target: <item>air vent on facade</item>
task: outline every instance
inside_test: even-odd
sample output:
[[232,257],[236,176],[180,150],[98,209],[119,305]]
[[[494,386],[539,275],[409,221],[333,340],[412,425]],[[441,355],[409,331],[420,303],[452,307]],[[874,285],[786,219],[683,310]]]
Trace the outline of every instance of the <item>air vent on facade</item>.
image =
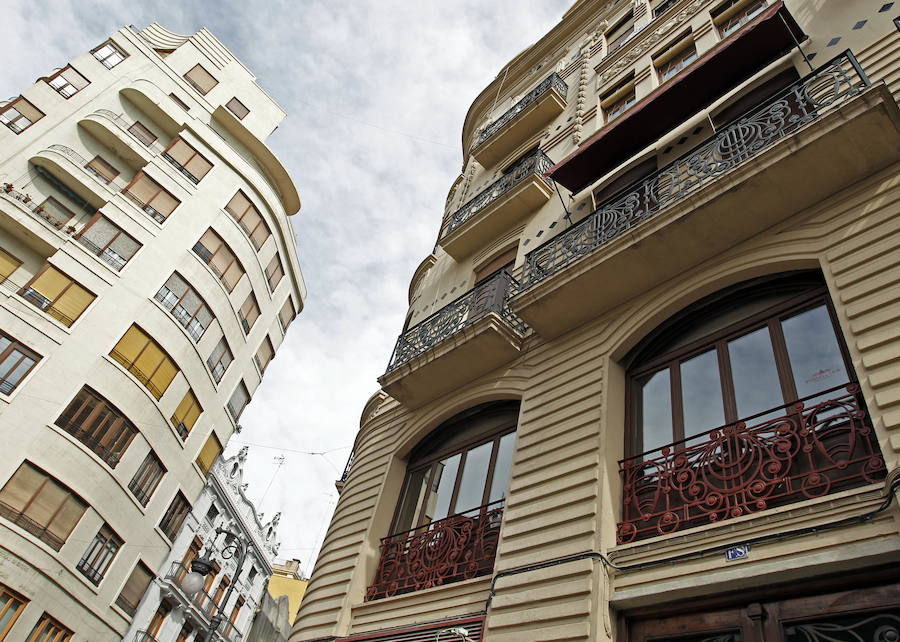
[[[436,642],[463,642],[467,641],[476,642],[481,642],[484,623],[483,616],[429,624],[415,627],[403,628],[357,635],[341,639],[340,642]],[[462,630],[465,630],[465,637],[462,636]]]

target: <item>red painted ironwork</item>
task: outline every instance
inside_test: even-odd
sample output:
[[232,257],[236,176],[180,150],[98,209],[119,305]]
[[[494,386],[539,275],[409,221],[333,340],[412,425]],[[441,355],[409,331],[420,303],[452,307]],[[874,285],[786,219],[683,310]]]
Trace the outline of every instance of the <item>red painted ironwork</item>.
[[626,543],[748,514],[876,482],[885,476],[885,465],[857,385],[850,383],[749,418],[619,462],[623,485],[623,519],[618,525],[617,536],[619,543]]
[[373,600],[473,578],[492,572],[496,553],[503,510],[503,500],[460,514],[451,516],[414,529],[382,538],[381,555],[374,581],[368,589],[366,599]]

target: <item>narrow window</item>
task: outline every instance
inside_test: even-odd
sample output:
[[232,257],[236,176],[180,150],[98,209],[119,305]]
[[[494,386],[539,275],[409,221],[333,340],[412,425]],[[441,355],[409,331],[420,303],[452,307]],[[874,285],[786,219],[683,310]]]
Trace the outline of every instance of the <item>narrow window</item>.
[[270,291],[273,292],[284,275],[284,271],[277,251],[267,266],[265,272]]
[[18,525],[57,551],[61,548],[87,508],[87,504],[63,484],[27,462],[22,463],[0,491],[0,516]]
[[189,111],[190,107],[181,99],[176,95],[174,93],[170,93],[169,96],[179,107],[185,111]]
[[180,371],[178,367],[165,351],[150,337],[136,325],[132,325],[111,351],[110,356],[128,370],[137,380],[141,382],[156,399],[160,399],[171,382]]
[[663,14],[667,11],[679,1],[677,0],[662,0],[653,5],[653,14],[654,18],[658,17]]
[[719,28],[722,39],[735,32],[764,10],[767,5],[765,0],[728,0],[712,12],[713,23]]
[[224,335],[216,345],[207,360],[207,364],[216,383],[219,383],[227,369],[233,360],[233,356]]
[[245,333],[249,333],[251,329],[260,315],[260,311],[255,296],[251,290],[247,297],[239,310],[239,316],[242,327]]
[[94,584],[98,586],[122,545],[123,541],[108,525],[104,524],[86,550],[76,568]]
[[233,626],[236,621],[238,616],[244,604],[244,600],[243,597],[238,597],[230,615],[229,620]]
[[250,585],[251,584],[253,583],[258,574],[258,572],[255,566],[251,566],[251,567],[248,573],[247,581]]
[[235,97],[226,103],[226,107],[240,120],[243,120],[249,113],[249,109],[240,101]]
[[164,307],[171,312],[172,316],[183,326],[194,341],[198,341],[215,318],[210,308],[195,290],[175,271],[156,294],[155,299]]
[[223,448],[220,441],[214,432],[209,436],[195,461],[205,476],[208,476],[211,471],[214,464],[223,451]]
[[98,213],[76,237],[79,243],[115,270],[120,271],[137,252],[141,248],[141,244],[106,217]]
[[106,68],[111,69],[123,61],[128,56],[122,49],[111,40],[107,41],[92,51],[95,58],[103,64]]
[[206,520],[212,525],[214,525],[216,519],[220,513],[218,509],[215,504],[211,504],[206,514]]
[[169,540],[174,541],[186,517],[190,511],[190,505],[180,490],[173,499],[162,519],[159,526]]
[[199,64],[197,64],[184,74],[184,78],[202,95],[208,94],[219,82],[204,68]]
[[653,62],[659,76],[660,81],[663,82],[673,77],[686,68],[698,58],[696,47],[690,33],[689,33],[653,58]]
[[259,211],[242,190],[238,190],[224,209],[235,219],[251,240],[255,248],[259,250],[272,233]]
[[29,601],[29,600],[5,585],[0,584],[0,641],[5,640],[7,635],[17,619]]
[[607,44],[607,55],[611,54],[620,48],[634,36],[635,32],[635,19],[632,11],[629,11],[625,16],[608,31],[604,34]]
[[166,471],[162,463],[153,451],[150,450],[130,482],[128,488],[142,506],[146,506],[149,500]]
[[0,249],[0,282],[4,281],[10,277],[22,264],[22,262],[11,254],[1,248]]
[[74,632],[70,630],[47,613],[44,612],[28,637],[27,642],[68,642],[74,637]]
[[231,582],[228,575],[224,575],[218,586],[217,586],[213,600],[217,606],[218,605]]
[[58,418],[55,423],[88,447],[112,468],[116,467],[133,439],[138,433],[137,428],[114,406],[106,399],[85,385],[78,393]]
[[20,295],[30,303],[42,310],[65,326],[71,326],[94,300],[96,296],[65,274],[49,264],[45,264],[33,279],[20,291]]
[[62,96],[67,99],[69,98],[88,85],[89,81],[71,66],[66,66],[46,79],[47,83]]
[[268,365],[274,356],[274,349],[271,341],[268,335],[264,337],[264,338],[255,356],[255,360],[259,368],[261,373],[264,373]]
[[605,94],[601,99],[601,107],[606,117],[607,124],[620,116],[633,106],[636,102],[634,79],[630,76]]
[[31,370],[42,357],[35,352],[6,334],[0,332],[0,391],[4,394],[10,394]]
[[194,184],[198,184],[212,168],[212,164],[195,149],[181,138],[175,138],[167,149],[163,153],[163,157],[167,160],[174,166],[187,178]]
[[[155,637],[158,633],[166,619],[172,610],[172,604],[166,600],[162,600],[152,618],[147,628],[146,633]],[[148,642],[150,641],[141,640],[138,642]]]
[[103,183],[108,185],[120,174],[119,170],[114,167],[100,156],[94,156],[96,157],[85,165],[85,169]]
[[236,423],[238,421],[244,409],[250,400],[250,396],[243,381],[240,381],[238,385],[235,389],[227,405],[229,413]]
[[175,642],[187,642],[194,630],[190,623],[185,623],[179,632]]
[[139,171],[130,184],[121,192],[147,214],[159,223],[164,223],[166,219],[179,205],[180,201],[147,175]]
[[295,309],[291,299],[288,298],[279,312],[279,320],[282,330],[286,333],[288,327],[296,315]]
[[202,408],[192,390],[189,387],[171,419],[171,420],[181,438],[185,440],[202,412]]
[[140,121],[136,121],[127,129],[139,142],[148,147],[157,141],[158,137],[144,125]]
[[215,231],[209,228],[194,246],[193,250],[212,270],[218,277],[227,290],[231,292],[244,275],[245,271],[239,260],[231,249]]
[[19,97],[3,107],[0,107],[0,122],[17,134],[23,131],[42,118],[46,115],[38,109],[31,103],[23,97]]
[[153,573],[143,562],[138,561],[136,565],[117,598],[115,603],[124,611],[132,616],[136,613],[140,601],[150,584],[153,578]]

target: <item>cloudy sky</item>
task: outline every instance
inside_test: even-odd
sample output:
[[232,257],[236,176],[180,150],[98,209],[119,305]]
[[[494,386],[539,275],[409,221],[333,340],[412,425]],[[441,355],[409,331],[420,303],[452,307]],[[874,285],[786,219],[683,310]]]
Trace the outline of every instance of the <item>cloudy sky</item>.
[[267,516],[281,510],[282,558],[299,558],[308,574],[337,498],[333,483],[340,474],[352,444],[363,405],[376,388],[406,313],[406,293],[413,270],[432,249],[448,189],[461,169],[460,130],[469,104],[507,61],[546,32],[574,0],[222,0],[206,2],[95,0],[6,0],[0,28],[0,46],[6,61],[0,80],[0,96],[11,96],[127,24],[140,28],[155,21],[185,35],[206,26],[256,74],[259,82],[290,114],[269,142],[298,184],[304,208],[292,219],[310,297],[242,419],[244,431],[229,443],[228,454],[250,443],[246,477],[249,495]]

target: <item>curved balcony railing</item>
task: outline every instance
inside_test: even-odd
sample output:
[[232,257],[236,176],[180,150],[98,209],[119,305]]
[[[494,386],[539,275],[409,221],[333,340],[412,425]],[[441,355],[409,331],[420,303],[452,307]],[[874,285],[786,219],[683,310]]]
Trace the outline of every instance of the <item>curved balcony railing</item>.
[[414,529],[383,538],[381,542],[381,554],[374,581],[368,589],[366,599],[371,600],[393,596],[482,576],[492,572],[498,544],[504,504],[501,500],[464,513],[451,516]]
[[509,310],[507,303],[510,297],[518,291],[518,284],[508,272],[502,271],[458,298],[401,335],[398,339],[386,372],[389,373],[472,324],[490,313],[496,313],[521,335],[525,335],[526,325]]
[[103,176],[90,168],[87,160],[81,154],[66,146],[58,144],[51,144],[47,148],[64,156],[74,164],[80,167],[86,174],[90,176],[99,183],[113,190],[121,190],[127,187],[127,183],[118,176],[108,180]]
[[475,146],[478,147],[492,137],[514,119],[529,106],[535,102],[544,94],[554,88],[563,97],[567,96],[568,86],[557,73],[553,72],[519,100],[516,104],[487,126],[481,131],[476,140]]
[[143,139],[129,129],[138,122],[126,119],[121,115],[106,109],[97,109],[92,114],[101,116],[115,124],[118,128],[128,136],[132,137],[143,146],[155,153],[160,153],[164,151],[164,146],[157,140],[152,141]]
[[553,161],[537,148],[535,151],[525,156],[518,161],[496,181],[476,195],[452,214],[448,223],[444,229],[442,237],[445,237],[488,206],[502,198],[510,191],[532,175],[542,175],[553,166]]
[[71,235],[77,230],[73,225],[67,225],[68,220],[61,220],[58,216],[54,216],[48,209],[46,202],[42,203],[38,203],[32,199],[30,195],[14,189],[13,185],[9,183],[4,183],[2,187],[2,193],[8,198],[17,201],[36,218],[52,226],[64,234]]
[[619,462],[623,486],[623,514],[617,530],[618,543],[626,543],[721,521],[877,482],[885,477],[885,463],[856,383],[849,383],[798,401]]
[[520,278],[523,289],[529,288],[546,278],[558,272],[665,209],[716,180],[804,126],[819,119],[860,94],[869,82],[852,53],[846,51],[717,132],[711,140],[610,199],[579,223],[553,238],[527,255]]

